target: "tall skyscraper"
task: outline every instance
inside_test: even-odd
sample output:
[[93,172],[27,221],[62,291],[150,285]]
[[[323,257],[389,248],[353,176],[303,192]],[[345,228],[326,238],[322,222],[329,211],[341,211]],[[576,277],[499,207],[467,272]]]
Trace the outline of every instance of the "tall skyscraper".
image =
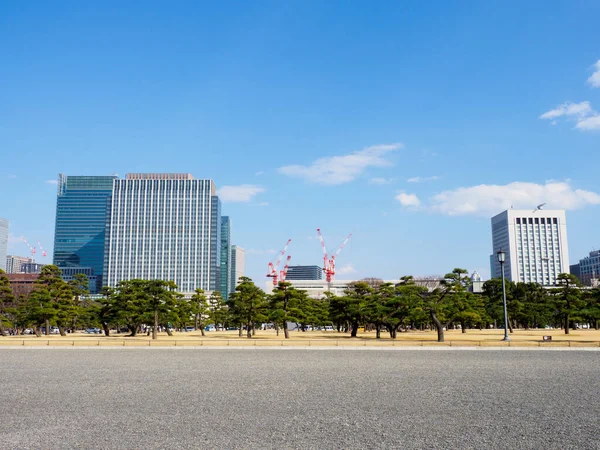
[[221,265],[220,276],[220,291],[223,299],[227,300],[230,292],[230,284],[231,280],[230,273],[231,249],[231,222],[229,216],[222,216],[221,221],[221,259],[220,261]]
[[8,251],[9,220],[0,218],[0,269],[6,271],[6,262]]
[[245,250],[237,245],[231,245],[231,271],[230,292],[234,292],[236,287],[239,283],[239,278],[245,275]]
[[15,274],[20,273],[24,273],[22,266],[23,264],[34,263],[33,259],[29,257],[18,256],[12,255],[8,255],[6,259],[6,272]]
[[221,227],[222,223],[221,212],[221,203],[215,192],[211,204],[212,211],[210,221],[211,219],[210,267],[214,269],[210,271],[210,278],[209,282],[210,290],[221,290]]
[[322,270],[320,266],[315,265],[305,266],[298,265],[294,266],[289,266],[286,279],[289,280],[319,280],[323,279]]
[[127,174],[126,179],[114,181],[113,194],[111,200],[106,255],[105,285],[116,286],[119,281],[138,278],[171,280],[176,283],[180,292],[191,293],[197,288],[217,291],[220,287],[220,224],[221,226],[220,205],[213,180],[195,180],[191,174]]
[[494,255],[502,248],[506,253],[505,274],[507,279],[516,282],[532,282],[544,285],[555,285],[557,277],[560,273],[569,272],[569,261],[565,210],[516,210],[510,209],[497,215],[491,219],[492,226],[493,254],[494,259],[492,277],[501,277],[501,268]]
[[[54,244],[54,264],[60,267],[83,267],[92,268],[100,280],[103,273],[105,244],[105,233],[107,214],[107,205],[112,194],[113,182],[118,177],[114,176],[67,176],[59,173]],[[97,293],[101,286],[101,282],[94,286],[90,284],[90,293]]]

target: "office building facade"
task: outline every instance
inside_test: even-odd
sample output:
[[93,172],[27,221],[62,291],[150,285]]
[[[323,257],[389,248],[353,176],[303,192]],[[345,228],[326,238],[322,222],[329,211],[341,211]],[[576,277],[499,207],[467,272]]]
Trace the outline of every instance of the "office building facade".
[[516,210],[510,209],[497,215],[491,219],[493,247],[493,265],[492,277],[501,277],[501,267],[495,255],[501,249],[506,253],[505,272],[506,278],[514,282],[531,282],[543,285],[555,285],[559,273],[569,273],[569,264],[566,219],[565,210]]
[[7,274],[11,289],[15,297],[19,298],[23,297],[28,298],[36,287],[36,283],[40,275],[38,274]]
[[579,272],[578,277],[582,284],[586,286],[590,286],[597,287],[599,283],[600,277],[600,251],[595,251],[589,252],[589,255],[579,261]]
[[230,288],[230,292],[234,292],[239,283],[239,279],[245,275],[245,250],[237,245],[231,245],[231,259]]
[[221,254],[220,265],[221,263],[220,278],[220,291],[224,300],[227,300],[230,292],[230,283],[231,279],[230,275],[231,249],[231,222],[229,216],[222,216],[221,221],[221,245],[220,250]]
[[[107,210],[116,176],[69,176],[59,173],[58,184],[53,263],[62,269],[72,267],[90,267],[94,269],[95,274],[101,278],[103,272],[106,237],[105,232],[106,228]],[[90,291],[95,294],[101,287],[101,282],[94,286],[90,286]]]
[[294,266],[289,266],[286,279],[289,280],[322,280],[323,276],[322,267],[315,265],[304,266],[300,265],[296,265]]
[[32,262],[30,263],[23,263],[21,266],[21,273],[28,274],[40,274],[45,264],[44,264]]
[[62,269],[61,277],[64,281],[68,282],[72,281],[78,274],[82,274],[86,276],[88,280],[88,291],[92,294],[97,290],[101,282],[101,278],[95,274],[95,270],[90,267],[66,267]]
[[113,193],[110,202],[107,224],[107,238],[104,279],[106,286],[116,286],[120,281],[134,279],[158,279],[174,281],[182,293],[192,293],[197,287],[206,291],[220,289],[220,203],[212,180],[196,180],[189,174],[127,174],[126,179],[114,180]]
[[22,269],[22,264],[33,263],[33,259],[29,257],[18,256],[14,255],[8,255],[6,259],[6,273],[24,273]]
[[0,269],[6,271],[7,267],[6,266],[8,251],[9,220],[0,218]]

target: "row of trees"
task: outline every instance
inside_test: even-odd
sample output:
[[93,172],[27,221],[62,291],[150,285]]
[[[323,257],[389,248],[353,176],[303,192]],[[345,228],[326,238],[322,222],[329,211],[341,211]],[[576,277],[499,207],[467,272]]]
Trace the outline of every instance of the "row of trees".
[[[191,324],[204,334],[205,323],[213,323],[220,327],[234,327],[251,338],[259,325],[267,323],[289,338],[289,324],[294,323],[303,331],[310,327],[335,326],[338,332],[348,332],[356,338],[359,327],[374,331],[379,339],[383,330],[396,339],[397,333],[413,329],[436,329],[439,341],[444,341],[444,329],[459,326],[463,333],[472,328],[503,327],[502,281],[495,278],[484,283],[482,295],[469,292],[471,281],[465,269],[455,269],[440,280],[424,284],[410,276],[403,277],[396,283],[385,283],[377,279],[368,279],[354,283],[340,296],[328,294],[322,299],[314,299],[286,282],[280,283],[268,296],[248,278],[244,278],[225,304],[218,291],[208,297],[200,288],[187,300],[178,291],[174,282],[159,280],[125,280],[114,288],[104,288],[101,300],[91,300],[87,295],[87,278],[80,274],[68,283],[61,279],[59,267],[45,266],[29,298],[14,299],[6,276],[0,275],[0,333],[5,334],[6,327],[22,330],[31,326],[39,336],[43,326],[47,334],[51,325],[57,326],[62,336],[66,331],[84,327],[101,327],[109,337],[111,329],[126,328],[133,337],[145,326],[150,326],[154,340],[160,327],[170,334],[173,327],[183,328]],[[536,284],[506,282],[507,299],[510,328],[562,327],[567,334],[577,323],[591,323],[598,329],[600,317],[600,291],[580,289],[574,275],[560,274],[557,288],[546,289]]]

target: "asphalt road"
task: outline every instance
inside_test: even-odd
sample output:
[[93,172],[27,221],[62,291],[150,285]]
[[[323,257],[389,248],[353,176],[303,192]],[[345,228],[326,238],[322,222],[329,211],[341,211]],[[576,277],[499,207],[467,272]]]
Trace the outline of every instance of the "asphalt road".
[[367,351],[299,350],[115,349],[0,349],[0,448],[384,448],[600,448],[600,352],[565,351]]

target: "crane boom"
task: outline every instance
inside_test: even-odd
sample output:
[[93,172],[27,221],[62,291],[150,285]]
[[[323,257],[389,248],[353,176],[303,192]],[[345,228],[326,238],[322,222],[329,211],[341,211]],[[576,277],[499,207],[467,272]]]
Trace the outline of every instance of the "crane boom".
[[334,253],[333,252],[330,259],[328,256],[327,251],[325,245],[323,236],[320,228],[317,228],[318,234],[321,244],[323,251],[323,270],[325,273],[327,282],[331,282],[335,276],[335,258],[336,258],[352,236],[350,233],[343,242],[339,246]]
[[283,269],[280,273],[280,277],[279,278],[281,282],[284,282],[286,280],[287,276],[288,269],[289,267],[289,263],[291,259],[291,255],[288,255],[286,261],[286,263]]
[[[280,264],[283,257],[287,251],[288,247],[292,240],[288,239],[283,249],[279,253],[277,261],[275,263],[271,262],[268,263],[268,270],[267,277],[273,278],[273,285],[277,286],[279,275],[278,268]],[[288,259],[289,262],[289,256]]]
[[349,234],[343,242],[342,242],[333,256],[334,258],[338,255],[348,242],[352,235],[353,234]]

